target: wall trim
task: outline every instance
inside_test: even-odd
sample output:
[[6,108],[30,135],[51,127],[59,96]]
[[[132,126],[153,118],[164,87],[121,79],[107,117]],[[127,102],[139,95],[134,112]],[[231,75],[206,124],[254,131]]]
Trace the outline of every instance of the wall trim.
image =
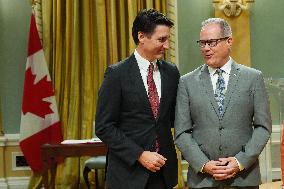
[[7,178],[0,178],[0,189],[8,189],[8,185],[6,179]]
[[272,143],[280,143],[281,141],[280,142],[281,136],[281,125],[272,125],[272,130],[271,139]]
[[272,170],[272,180],[281,180],[281,168],[272,168],[271,172]]
[[3,146],[5,146],[7,141],[7,138],[4,136],[0,136],[0,147]]
[[5,134],[5,135],[0,137],[0,146],[19,146],[19,142],[20,136],[19,134]]
[[8,177],[7,180],[8,188],[11,189],[19,189],[28,188],[28,184],[29,184],[30,177]]
[[10,177],[6,178],[0,178],[0,189],[19,189],[28,188],[28,184],[29,184],[30,177]]

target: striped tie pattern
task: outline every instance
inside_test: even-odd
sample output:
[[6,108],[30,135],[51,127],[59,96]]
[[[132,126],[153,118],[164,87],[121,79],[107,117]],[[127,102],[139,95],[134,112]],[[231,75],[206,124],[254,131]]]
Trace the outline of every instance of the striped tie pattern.
[[[154,118],[157,119],[159,106],[159,98],[156,86],[154,81],[153,76],[154,65],[151,62],[148,69],[147,81],[148,87],[148,96]],[[156,137],[155,144],[155,148],[156,152],[159,152],[160,148],[158,137]]]
[[151,107],[153,114],[154,118],[157,119],[159,106],[159,98],[156,86],[154,81],[153,76],[154,65],[152,63],[149,65],[147,78],[148,90],[148,96],[151,106]]
[[224,107],[225,93],[225,81],[222,75],[222,74],[224,71],[220,69],[217,69],[215,73],[218,74],[218,78],[217,80],[215,94],[215,98],[217,102],[218,106],[218,110],[221,116],[222,114],[223,116],[224,111]]

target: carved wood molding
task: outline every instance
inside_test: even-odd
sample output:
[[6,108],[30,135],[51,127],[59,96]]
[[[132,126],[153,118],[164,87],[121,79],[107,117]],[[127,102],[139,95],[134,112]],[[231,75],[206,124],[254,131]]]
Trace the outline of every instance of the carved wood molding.
[[242,11],[247,10],[250,8],[250,4],[254,2],[254,0],[213,0],[213,4],[215,8],[221,11],[223,11],[224,14],[229,17],[235,17],[239,16],[242,12]]

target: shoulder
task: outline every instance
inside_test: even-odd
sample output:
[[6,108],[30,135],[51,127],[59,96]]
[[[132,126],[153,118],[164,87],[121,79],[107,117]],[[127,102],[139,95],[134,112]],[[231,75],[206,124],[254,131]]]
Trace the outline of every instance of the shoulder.
[[181,76],[181,80],[193,79],[200,76],[200,74],[204,71],[206,71],[206,65],[202,65],[198,67],[194,70],[190,72],[186,73],[186,74]]
[[236,63],[235,63],[231,66],[233,66],[240,71],[241,77],[248,80],[253,79],[258,79],[263,77],[263,75],[261,71],[254,68],[253,68],[243,65]]
[[261,71],[254,68],[253,68],[243,65],[236,63],[235,62],[235,66],[240,69],[241,72],[247,73],[254,74],[258,75],[262,73]]
[[137,62],[134,56],[135,55],[131,55],[131,56],[114,64],[110,65],[106,68],[105,74],[113,73],[111,74],[114,75],[119,75],[124,73],[128,73],[128,69],[133,66],[133,64]]
[[135,62],[133,61],[137,62],[136,61],[135,57],[131,55],[131,56],[124,59],[116,63],[109,66],[108,67],[109,69],[116,70],[124,69],[128,67],[130,62]]
[[158,64],[161,64],[159,65],[167,69],[177,70],[177,66],[173,63],[167,62],[163,60],[159,60]]
[[238,64],[234,62],[232,65],[231,74],[235,74],[239,75],[239,81],[248,84],[255,85],[260,83],[264,83],[264,77],[261,71],[254,68],[248,67],[244,65]]
[[163,60],[159,60],[158,65],[159,63],[159,69],[164,69],[162,70],[169,72],[167,73],[173,74],[179,77],[180,76],[179,71],[177,67],[174,63],[170,63]]

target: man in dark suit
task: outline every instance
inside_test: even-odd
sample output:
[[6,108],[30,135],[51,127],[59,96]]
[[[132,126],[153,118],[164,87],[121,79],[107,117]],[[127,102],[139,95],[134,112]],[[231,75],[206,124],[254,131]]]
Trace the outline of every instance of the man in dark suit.
[[250,189],[254,189],[258,188],[261,182],[258,158],[270,136],[272,123],[270,114],[268,97],[266,91],[262,74],[260,71],[236,63],[229,55],[233,41],[231,28],[225,20],[218,18],[210,18],[202,23],[200,38],[198,42],[205,64],[180,78],[177,97],[175,128],[175,140],[176,144],[189,164],[187,180],[190,188],[200,188],[233,189],[237,188]]
[[99,92],[96,116],[96,134],[108,147],[108,160],[106,174],[106,182],[109,189],[169,189],[177,184],[177,158],[171,132],[174,122],[174,118],[176,94],[179,77],[179,73],[177,67],[160,59],[164,56],[165,51],[169,48],[170,29],[174,24],[162,14],[152,9],[141,11],[134,20],[132,30],[132,35],[137,47],[132,55],[124,60],[107,68],[104,80]]

